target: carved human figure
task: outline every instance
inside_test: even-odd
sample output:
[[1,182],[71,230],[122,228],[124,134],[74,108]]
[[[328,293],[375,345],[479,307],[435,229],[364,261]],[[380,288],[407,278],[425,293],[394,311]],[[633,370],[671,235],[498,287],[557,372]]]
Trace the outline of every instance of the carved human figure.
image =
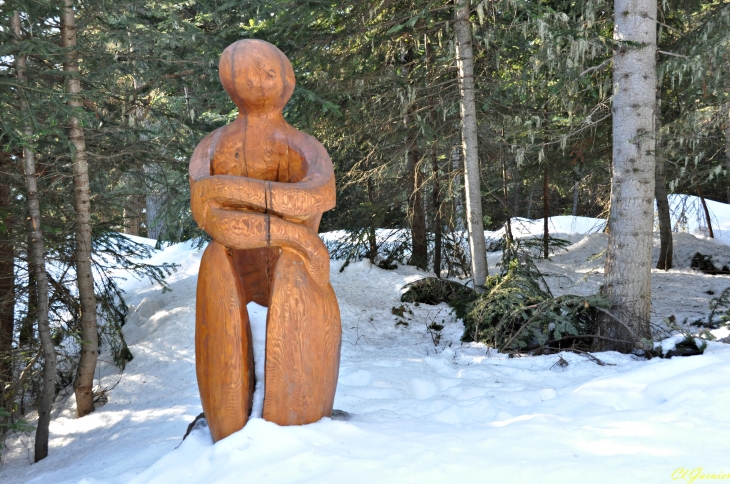
[[246,305],[251,300],[268,307],[266,335],[264,419],[283,425],[307,424],[331,415],[339,367],[341,336],[339,307],[329,280],[329,255],[317,232],[322,213],[335,205],[335,186],[332,162],[320,142],[287,124],[281,112],[294,90],[294,72],[286,56],[271,44],[258,40],[241,40],[224,49],[219,66],[219,76],[224,88],[240,110],[237,120],[208,134],[197,146],[190,161],[191,204],[194,220],[213,238],[203,254],[198,281],[196,311],[196,370],[204,413],[215,442],[244,427],[250,415],[254,384],[254,366],[251,333]]

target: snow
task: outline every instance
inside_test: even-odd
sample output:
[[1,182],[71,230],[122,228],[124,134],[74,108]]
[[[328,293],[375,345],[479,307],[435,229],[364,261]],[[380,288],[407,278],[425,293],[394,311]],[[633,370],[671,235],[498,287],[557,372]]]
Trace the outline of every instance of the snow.
[[[109,389],[109,401],[84,419],[75,418],[72,391],[60,394],[53,415],[49,457],[32,466],[32,438],[28,435],[12,436],[3,452],[2,483],[309,483],[571,482],[668,482],[685,472],[728,473],[730,421],[725,405],[730,399],[730,345],[710,341],[703,356],[645,360],[612,352],[596,353],[605,366],[577,354],[511,358],[479,344],[459,342],[464,327],[444,304],[433,306],[400,303],[402,286],[427,274],[407,265],[388,272],[361,260],[340,271],[341,263],[332,262],[331,278],[341,309],[343,328],[342,358],[335,407],[347,413],[302,427],[282,427],[253,417],[244,429],[214,445],[206,426],[199,422],[185,441],[180,443],[188,425],[202,411],[195,378],[194,355],[195,286],[201,253],[187,242],[157,250],[151,262],[176,262],[180,268],[167,279],[171,292],[147,281],[130,278],[123,282],[132,316],[123,329],[134,357],[121,374],[102,353],[98,384]],[[709,299],[730,285],[730,276],[709,276],[689,269],[689,261],[696,250],[708,254],[720,265],[730,261],[730,207],[709,205],[717,221],[715,241],[700,234],[703,226],[687,216],[686,233],[675,234],[675,269],[653,272],[653,323],[673,315],[678,322],[707,317]],[[539,263],[554,293],[594,293],[601,283],[606,236],[600,232],[600,220],[554,216],[548,223],[573,244]],[[255,348],[264,347],[265,308],[249,304]],[[512,228],[522,236],[539,234],[543,221],[521,221]],[[437,345],[426,327],[434,321],[444,325]],[[262,388],[257,387],[253,415],[260,415]],[[390,310],[403,304],[407,310],[401,319]],[[730,331],[724,327],[712,333],[726,338]],[[262,368],[262,353],[255,351],[257,369]],[[498,254],[490,254],[490,264],[498,262]]]

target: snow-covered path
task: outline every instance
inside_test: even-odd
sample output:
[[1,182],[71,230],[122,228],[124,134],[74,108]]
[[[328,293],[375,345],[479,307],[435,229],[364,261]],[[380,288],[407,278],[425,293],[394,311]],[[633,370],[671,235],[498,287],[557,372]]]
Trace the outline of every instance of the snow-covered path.
[[[124,328],[134,357],[121,377],[108,363],[100,371],[102,386],[113,386],[108,403],[84,419],[74,419],[72,398],[59,404],[51,428],[50,456],[39,464],[28,465],[32,451],[31,438],[12,441],[0,473],[1,483],[279,483],[287,482],[336,483],[545,482],[671,482],[678,468],[730,473],[730,414],[726,411],[730,395],[730,345],[712,342],[703,356],[646,361],[613,352],[596,355],[613,366],[601,366],[580,355],[562,353],[567,366],[558,365],[559,355],[509,359],[481,345],[459,343],[463,326],[451,316],[448,306],[406,305],[404,326],[390,310],[400,306],[401,286],[424,275],[409,266],[387,272],[360,261],[339,272],[340,263],[332,263],[332,281],[341,307],[343,326],[342,362],[335,407],[351,414],[348,420],[327,420],[301,427],[281,427],[255,418],[241,431],[213,446],[205,426],[197,427],[177,449],[187,426],[201,410],[194,370],[194,321],[195,287],[200,253],[183,243],[157,254],[157,261],[175,261],[182,266],[169,280],[172,291],[164,294],[149,282],[129,280],[125,284],[136,314]],[[655,315],[705,314],[710,290],[717,292],[730,285],[730,277],[701,275],[680,267],[667,273],[655,273]],[[593,289],[601,261],[586,261],[602,243],[596,233],[594,245],[580,241],[565,254],[543,263],[556,287],[568,278],[565,290],[576,292]],[[437,346],[425,326],[443,320],[445,326]],[[729,248],[709,241],[716,255],[722,257]],[[698,307],[689,312],[685,299]],[[687,239],[690,246],[707,242]]]

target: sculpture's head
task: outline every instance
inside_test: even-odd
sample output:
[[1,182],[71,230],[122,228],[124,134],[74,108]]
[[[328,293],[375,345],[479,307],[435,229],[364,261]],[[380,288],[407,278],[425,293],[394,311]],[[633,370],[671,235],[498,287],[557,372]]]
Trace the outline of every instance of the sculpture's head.
[[226,48],[222,54],[219,65],[219,76],[224,88],[242,112],[249,114],[277,111],[281,111],[291,96],[295,84],[294,71],[287,57],[275,46],[265,41],[250,39],[235,42]]

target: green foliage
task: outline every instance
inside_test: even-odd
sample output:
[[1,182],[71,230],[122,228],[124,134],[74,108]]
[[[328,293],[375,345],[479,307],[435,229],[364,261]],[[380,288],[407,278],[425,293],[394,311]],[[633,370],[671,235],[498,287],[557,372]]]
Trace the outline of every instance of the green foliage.
[[[445,302],[455,308],[462,307],[464,302],[473,299],[473,289],[463,284],[451,280],[432,277],[427,277],[414,282],[410,283],[405,286],[406,291],[401,296],[401,302],[420,303],[434,305]],[[457,314],[461,313],[457,308]]]
[[669,329],[684,336],[683,340],[675,344],[675,348],[660,356],[667,358],[678,356],[691,356],[703,354],[707,346],[707,341],[712,341],[716,339],[708,330],[704,329],[694,334],[686,327],[687,319],[683,320],[683,325],[678,325],[673,319],[665,319],[665,323]]
[[707,325],[710,327],[717,324],[716,318],[719,314],[719,322],[723,324],[730,322],[730,287],[723,290],[717,297],[711,298],[709,305],[710,312],[707,318]]
[[29,433],[35,430],[35,427],[30,425],[24,420],[14,420],[12,414],[3,407],[0,407],[0,457],[2,457],[2,452],[4,445],[5,436],[10,432],[14,432]]
[[608,302],[602,295],[581,296],[567,295],[553,297],[531,258],[527,256],[523,260],[511,259],[504,273],[487,278],[486,293],[478,294],[467,307],[463,340],[480,342],[503,351],[514,351],[533,350],[539,347],[548,346],[567,348],[577,343],[583,346],[592,339],[583,337],[595,334],[596,318],[600,308],[608,308]]

